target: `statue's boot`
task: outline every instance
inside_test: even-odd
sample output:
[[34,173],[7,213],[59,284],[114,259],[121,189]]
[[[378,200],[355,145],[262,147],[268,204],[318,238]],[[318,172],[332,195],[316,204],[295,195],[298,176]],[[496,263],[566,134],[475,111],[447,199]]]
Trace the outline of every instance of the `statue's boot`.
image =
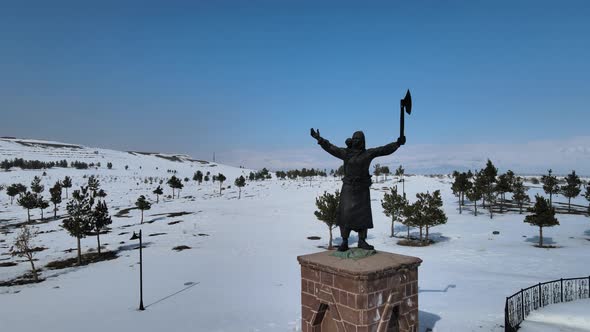
[[348,241],[348,239],[342,239],[342,241],[339,247],[338,246],[338,251],[343,252],[349,250]]
[[367,250],[374,250],[374,247],[366,242],[367,233],[367,229],[365,229],[358,232],[359,236],[358,247],[359,248]]
[[348,241],[348,240],[350,233],[350,229],[345,228],[347,227],[340,226],[340,229],[342,241],[339,247],[338,246],[338,251],[339,251],[343,252],[349,250]]

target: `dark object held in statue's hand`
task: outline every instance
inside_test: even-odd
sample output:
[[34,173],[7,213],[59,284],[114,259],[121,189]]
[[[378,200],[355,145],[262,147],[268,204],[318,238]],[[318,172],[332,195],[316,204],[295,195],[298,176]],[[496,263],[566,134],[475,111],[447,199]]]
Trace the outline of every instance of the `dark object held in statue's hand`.
[[411,95],[409,89],[408,89],[406,94],[404,98],[400,100],[400,138],[403,137],[405,138],[404,133],[404,111],[408,113],[409,114],[411,114],[412,104]]

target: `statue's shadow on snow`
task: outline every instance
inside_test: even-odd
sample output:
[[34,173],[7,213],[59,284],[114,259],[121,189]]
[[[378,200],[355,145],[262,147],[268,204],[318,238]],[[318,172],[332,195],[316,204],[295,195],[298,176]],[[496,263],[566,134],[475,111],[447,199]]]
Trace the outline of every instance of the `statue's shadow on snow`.
[[440,321],[441,317],[435,314],[419,310],[419,322],[420,332],[433,331],[436,323],[439,319]]
[[[526,242],[530,242],[536,244],[538,244],[540,239],[539,236],[535,236],[533,237],[527,237],[525,241]],[[555,243],[551,237],[543,237],[543,244],[546,245],[554,245]]]

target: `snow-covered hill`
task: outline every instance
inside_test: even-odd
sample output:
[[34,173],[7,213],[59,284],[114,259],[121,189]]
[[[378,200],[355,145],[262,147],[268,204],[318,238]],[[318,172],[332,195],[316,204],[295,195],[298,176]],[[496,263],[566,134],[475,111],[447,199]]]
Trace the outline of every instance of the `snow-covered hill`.
[[[300,324],[300,274],[296,256],[320,251],[327,240],[327,227],[314,218],[315,198],[325,191],[334,192],[342,183],[336,178],[318,178],[311,181],[273,180],[248,182],[239,199],[234,179],[248,170],[208,162],[194,161],[190,157],[150,153],[131,153],[44,141],[0,139],[0,160],[18,158],[48,161],[65,159],[102,164],[89,169],[55,168],[44,170],[21,170],[0,171],[0,184],[22,183],[29,185],[34,176],[41,176],[47,198],[49,186],[68,175],[74,180],[74,189],[85,183],[89,175],[97,176],[108,195],[106,199],[113,219],[110,232],[100,237],[105,250],[118,251],[118,259],[62,270],[49,270],[43,267],[50,261],[75,257],[76,240],[61,228],[65,203],[61,203],[58,219],[41,222],[38,209],[31,212],[40,231],[36,245],[45,249],[35,255],[45,281],[38,284],[0,288],[0,331],[156,331],[298,331]],[[447,178],[407,177],[405,188],[410,200],[419,192],[441,190],[449,223],[432,229],[431,233],[438,241],[435,245],[420,248],[399,246],[389,235],[390,220],[381,212],[380,201],[386,188],[395,184],[393,179],[372,185],[371,194],[375,228],[369,231],[369,241],[379,250],[417,256],[424,260],[419,270],[419,298],[421,329],[432,328],[436,331],[502,331],[504,297],[538,282],[572,276],[590,275],[586,264],[590,242],[590,224],[587,217],[578,215],[558,215],[561,226],[544,229],[544,240],[560,248],[541,249],[534,247],[539,229],[523,223],[524,215],[509,213],[490,218],[484,212],[476,217],[467,209],[460,215]],[[15,262],[16,266],[0,266],[0,280],[8,280],[27,271],[30,264],[7,254],[16,231],[12,226],[26,219],[26,211],[10,201],[4,190],[0,192],[0,263]],[[144,235],[144,312],[137,312],[139,279],[137,243],[129,237],[141,229]],[[158,204],[152,190],[162,181],[166,196],[172,193],[165,181],[173,174],[168,170],[175,170],[178,177],[189,179],[178,198],[161,197]],[[191,181],[196,170],[213,174],[223,173],[227,177],[221,196],[219,183]],[[131,209],[139,195],[146,195],[153,203],[151,210],[145,212],[145,223],[140,225],[140,211]],[[82,240],[83,252],[96,249],[96,238],[91,236]],[[178,252],[171,249],[181,244],[191,248]],[[588,204],[582,197],[571,203]],[[532,196],[540,190],[534,187],[528,192]],[[405,227],[397,226],[399,234],[405,234]],[[320,241],[310,240],[310,236],[321,236]],[[106,169],[107,162],[113,162],[113,169]],[[53,215],[48,208],[44,215]]]

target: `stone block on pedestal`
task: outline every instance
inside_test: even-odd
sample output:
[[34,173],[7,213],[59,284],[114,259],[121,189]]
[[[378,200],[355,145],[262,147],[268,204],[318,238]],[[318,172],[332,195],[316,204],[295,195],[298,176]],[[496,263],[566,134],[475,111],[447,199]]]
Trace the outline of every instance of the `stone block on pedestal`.
[[301,267],[302,332],[363,332],[367,331],[384,332],[418,332],[418,266],[423,262],[420,258],[383,252],[359,259],[344,259],[334,256],[332,251],[323,252],[297,257]]

